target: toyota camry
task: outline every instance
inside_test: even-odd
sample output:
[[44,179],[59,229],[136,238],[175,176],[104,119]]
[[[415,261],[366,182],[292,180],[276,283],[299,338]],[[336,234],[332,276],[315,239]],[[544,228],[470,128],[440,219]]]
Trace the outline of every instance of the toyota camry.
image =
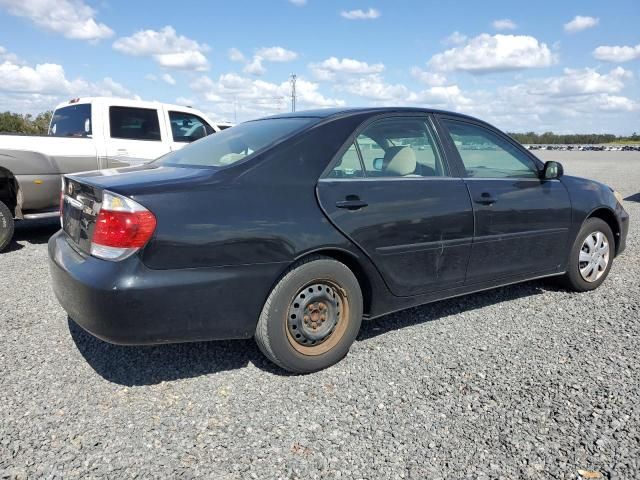
[[207,137],[146,165],[65,176],[61,194],[61,230],[49,240],[50,267],[55,294],[71,319],[98,338],[117,344],[151,344],[254,337],[261,350],[275,365],[300,374],[326,368],[346,356],[362,322],[397,310],[509,284],[545,277],[557,277],[569,289],[582,292],[596,289],[607,277],[615,257],[624,250],[629,219],[616,192],[601,183],[564,174],[559,162],[543,162],[504,133],[482,121],[455,113],[415,108],[372,108],[298,112],[250,121]]

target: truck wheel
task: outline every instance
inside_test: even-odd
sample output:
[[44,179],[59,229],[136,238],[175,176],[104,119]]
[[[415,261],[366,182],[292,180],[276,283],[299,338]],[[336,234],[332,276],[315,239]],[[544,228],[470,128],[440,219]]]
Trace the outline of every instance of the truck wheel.
[[348,352],[358,333],[362,319],[363,306],[362,295],[357,279],[347,266],[330,258],[316,256],[304,260],[290,268],[272,290],[265,303],[256,329],[255,338],[260,350],[275,364],[293,373],[309,373],[326,368],[340,361]]
[[4,203],[0,201],[0,253],[8,246],[11,241],[13,237],[14,229],[14,221],[12,213],[9,209]]

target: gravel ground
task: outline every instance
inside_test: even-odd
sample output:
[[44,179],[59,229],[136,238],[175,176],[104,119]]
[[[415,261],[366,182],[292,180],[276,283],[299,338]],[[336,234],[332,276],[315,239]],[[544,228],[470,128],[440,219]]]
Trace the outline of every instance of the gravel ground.
[[627,252],[615,262],[609,278],[598,291],[587,294],[570,294],[544,282],[528,283],[412,309],[366,324],[347,358],[333,368],[308,376],[287,376],[264,360],[252,341],[219,342],[139,348],[110,346],[89,336],[70,323],[50,290],[46,258],[46,240],[56,229],[56,222],[19,225],[13,248],[0,258],[0,478],[182,477],[233,478],[640,478],[640,222],[640,153],[541,152],[543,159],[561,159],[567,172],[600,179],[622,192],[632,219]]

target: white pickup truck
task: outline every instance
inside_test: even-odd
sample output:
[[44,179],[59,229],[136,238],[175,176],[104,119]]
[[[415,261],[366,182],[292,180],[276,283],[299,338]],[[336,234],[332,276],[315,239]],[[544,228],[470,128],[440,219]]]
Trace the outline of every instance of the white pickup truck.
[[229,127],[230,124],[212,122],[202,113],[192,108],[169,104],[103,97],[77,98],[56,107],[46,136],[10,135],[0,135],[0,252],[8,245],[13,235],[14,219],[35,219],[58,215],[60,180],[62,174],[91,170],[112,168],[143,163],[157,158],[200,138]]

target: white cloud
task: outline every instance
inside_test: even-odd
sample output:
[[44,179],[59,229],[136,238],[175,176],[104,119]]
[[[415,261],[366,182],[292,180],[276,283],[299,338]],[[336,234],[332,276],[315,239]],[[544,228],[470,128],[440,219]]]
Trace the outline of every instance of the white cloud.
[[[221,74],[217,81],[205,76],[195,79],[189,87],[201,98],[203,103],[209,103],[214,105],[221,115],[229,117],[236,111],[243,118],[253,118],[281,111],[285,111],[289,108],[290,85],[288,80],[278,84],[242,76],[235,73]],[[298,105],[300,109],[345,106],[345,101],[326,97],[319,92],[319,85],[299,77],[297,83]]]
[[176,84],[176,80],[169,74],[167,73],[165,73],[161,75],[161,79],[166,83],[170,85],[174,85]]
[[532,80],[528,83],[529,87],[528,92],[532,94],[556,97],[564,97],[579,96],[606,93],[604,94],[619,93],[625,86],[625,81],[632,78],[634,74],[620,67],[618,67],[605,74],[602,74],[591,68],[577,69],[564,69],[563,76]]
[[307,0],[289,0],[290,3],[296,6],[303,6],[307,4]]
[[254,56],[251,62],[247,63],[243,70],[246,74],[247,73],[258,76],[262,75],[266,72],[266,68],[262,65],[262,57]]
[[154,74],[146,74],[144,77],[146,80],[154,82],[158,80],[158,77]]
[[262,48],[257,51],[256,55],[262,58],[263,60],[271,62],[287,62],[292,61],[296,59],[298,55],[296,52],[289,50],[283,48],[283,47],[276,46],[274,47],[268,47]]
[[67,38],[92,41],[96,41],[110,37],[114,34],[113,30],[103,23],[97,22],[94,18],[96,11],[81,0],[0,0],[0,7],[4,7],[11,15],[27,18],[40,27],[46,30],[60,34]]
[[0,64],[0,110],[9,110],[22,113],[36,113],[54,108],[57,104],[70,98],[82,96],[113,96],[131,98],[140,98],[122,85],[109,77],[97,81],[88,81],[82,78],[68,79],[61,65],[50,63],[38,64],[34,66],[13,63],[6,60]]
[[345,19],[354,20],[370,20],[380,18],[381,14],[378,10],[373,8],[369,8],[369,9],[365,11],[361,9],[346,11],[342,11],[340,15]]
[[12,63],[13,64],[24,64],[24,62],[15,54],[6,50],[4,47],[0,46],[0,61],[7,61]]
[[72,80],[67,79],[63,67],[57,64],[39,64],[34,67],[23,65],[16,65],[6,61],[0,65],[0,91],[17,94],[34,93],[45,95],[86,96],[112,96],[133,97],[133,93],[109,77],[97,82],[90,82],[80,78]]
[[382,63],[371,64],[353,59],[345,58],[339,59],[336,57],[331,57],[321,62],[309,64],[309,68],[317,79],[325,81],[331,81],[342,75],[362,75],[380,73],[386,68]]
[[228,52],[228,56],[231,61],[236,62],[245,62],[245,59],[246,60],[244,55],[239,49],[235,48],[230,48]]
[[483,73],[541,67],[549,66],[556,62],[556,58],[546,44],[540,42],[534,37],[522,35],[504,35],[500,34],[490,35],[485,33],[469,40],[465,44],[435,55],[429,60],[428,65],[437,70],[446,71],[459,70],[474,73]]
[[471,101],[461,90],[457,85],[444,85],[432,86],[419,91],[414,91],[403,84],[390,84],[385,82],[381,75],[375,74],[354,79],[336,87],[339,89],[367,100],[367,104],[371,102],[377,105],[384,106],[418,106],[438,108],[453,110],[464,110],[465,106],[470,105]]
[[497,19],[492,22],[492,25],[494,29],[499,30],[513,30],[517,28],[517,25],[512,20],[508,19]]
[[245,62],[246,64],[243,70],[246,73],[257,76],[262,75],[267,71],[262,62],[289,62],[294,60],[298,57],[297,53],[279,46],[272,47],[264,47],[257,50],[251,61],[247,61],[242,53],[236,49],[231,49],[229,53],[230,57],[234,61]]
[[592,17],[588,16],[583,16],[577,15],[574,19],[564,25],[565,32],[570,33],[574,33],[590,28],[595,27],[599,22],[599,18]]
[[593,52],[593,56],[597,59],[603,61],[619,63],[635,60],[640,58],[640,44],[633,46],[598,46]]
[[444,39],[443,39],[442,43],[445,45],[459,45],[465,43],[468,37],[465,35],[457,31],[454,31],[453,33]]
[[446,84],[447,80],[445,76],[439,73],[436,73],[423,70],[418,67],[413,67],[411,70],[412,76],[417,79],[421,82],[429,86],[442,86]]
[[339,87],[354,95],[378,102],[384,102],[388,104],[403,104],[410,100],[411,91],[403,84],[387,84],[380,75],[376,74],[357,78]]
[[70,94],[82,85],[80,81],[74,82],[67,80],[63,67],[60,65],[47,63],[43,64],[39,64],[34,67],[17,65],[5,60],[0,66],[0,90],[7,92],[20,93],[60,94],[63,93]]
[[174,28],[170,26],[166,26],[159,31],[149,30],[141,30],[130,36],[117,39],[113,44],[114,49],[125,54],[135,56],[151,56],[161,67],[188,70],[203,71],[209,68],[208,61],[204,54],[210,48],[205,44],[201,44],[187,37],[177,34]]

